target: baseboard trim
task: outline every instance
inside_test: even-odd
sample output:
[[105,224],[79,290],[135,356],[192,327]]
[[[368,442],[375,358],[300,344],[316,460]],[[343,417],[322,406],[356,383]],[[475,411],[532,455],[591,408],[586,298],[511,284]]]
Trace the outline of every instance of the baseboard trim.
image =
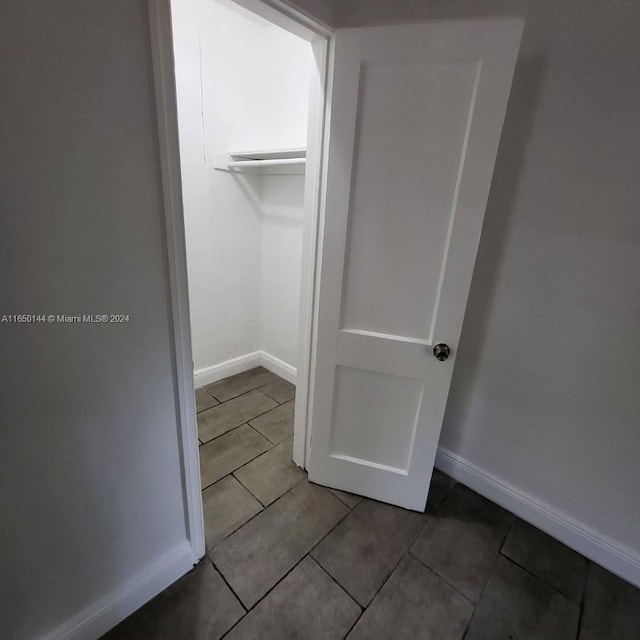
[[173,549],[159,558],[152,566],[141,572],[127,584],[91,604],[55,629],[42,636],[39,640],[94,640],[101,636],[190,570],[193,566],[192,550],[189,541],[184,541]]
[[259,366],[263,366],[277,375],[294,384],[296,379],[296,368],[276,357],[262,350],[256,351],[207,367],[194,370],[194,385],[196,389]]
[[257,350],[247,354],[233,358],[215,365],[198,369],[194,371],[194,385],[196,389],[216,382],[232,375],[235,375],[259,366],[262,364],[261,351]]
[[640,555],[629,548],[595,531],[545,503],[514,487],[481,468],[446,449],[440,447],[437,452],[435,466],[441,471],[545,532],[591,560],[636,586],[640,586]]
[[293,384],[296,382],[297,368],[272,355],[264,351],[260,351],[260,355],[261,365],[265,367],[265,368]]

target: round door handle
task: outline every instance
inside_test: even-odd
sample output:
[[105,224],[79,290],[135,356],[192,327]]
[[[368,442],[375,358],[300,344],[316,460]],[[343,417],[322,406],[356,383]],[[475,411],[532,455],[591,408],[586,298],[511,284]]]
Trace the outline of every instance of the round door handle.
[[433,348],[433,353],[435,357],[438,361],[442,362],[447,360],[450,354],[450,349],[448,345],[444,343],[437,343]]

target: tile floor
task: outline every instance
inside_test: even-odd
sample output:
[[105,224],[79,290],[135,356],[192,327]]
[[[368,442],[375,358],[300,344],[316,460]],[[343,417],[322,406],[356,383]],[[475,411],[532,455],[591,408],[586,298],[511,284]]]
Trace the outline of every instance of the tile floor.
[[103,637],[109,640],[337,640],[426,639],[459,640],[640,640],[640,591],[436,470],[431,486],[425,515],[310,484],[291,460],[295,387],[260,367],[196,391],[198,416],[207,555],[195,569]]

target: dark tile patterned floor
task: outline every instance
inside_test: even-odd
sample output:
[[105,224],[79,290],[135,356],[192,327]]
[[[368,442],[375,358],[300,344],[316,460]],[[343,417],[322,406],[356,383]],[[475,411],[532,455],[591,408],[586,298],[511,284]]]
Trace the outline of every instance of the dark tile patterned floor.
[[196,394],[198,415],[207,557],[192,571],[105,636],[105,640],[355,640],[640,640],[640,591],[477,494],[436,471],[431,484],[425,515],[311,484],[291,460],[292,451],[294,387],[261,367],[202,388]]

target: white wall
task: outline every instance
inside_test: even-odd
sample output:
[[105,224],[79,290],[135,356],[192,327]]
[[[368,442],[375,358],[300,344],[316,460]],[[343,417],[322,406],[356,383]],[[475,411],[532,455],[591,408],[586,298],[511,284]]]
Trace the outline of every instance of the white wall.
[[264,177],[262,196],[262,259],[261,282],[261,348],[267,353],[281,360],[292,367],[297,367],[298,332],[301,274],[304,184],[304,175],[274,175]]
[[0,550],[0,637],[15,640],[37,638],[119,594],[127,586],[187,544],[174,397],[162,207],[146,1],[114,0],[107,2],[18,0],[0,3],[0,137],[3,146],[0,156],[0,315],[18,313],[66,314],[127,313],[129,324],[0,324],[2,359],[0,370]]
[[[260,342],[262,350],[292,367],[297,367],[298,331],[301,275],[304,175],[265,175],[262,179],[261,205],[262,221],[260,306],[261,326]],[[261,128],[255,135],[262,135],[265,147],[306,147],[307,135],[308,103],[311,76],[312,52],[308,43],[274,26],[265,28],[262,42],[265,84]]]
[[233,145],[235,115],[244,116],[243,106],[249,102],[236,78],[254,69],[255,52],[245,44],[261,31],[262,26],[210,0],[182,0],[172,2],[180,142],[194,366],[198,369],[259,349],[259,314],[256,307],[260,280],[260,210],[253,192],[261,190],[259,180],[236,181],[229,173],[213,171],[214,154]]
[[[216,154],[232,151],[306,146],[307,103],[311,54],[308,44],[226,1],[202,0],[182,0],[173,3],[175,50],[182,168],[194,362],[196,372],[263,348],[263,341],[277,352],[272,354],[295,366],[296,329],[298,309],[299,274],[286,273],[283,280],[267,270],[289,268],[300,270],[301,233],[291,233],[292,225],[301,228],[303,178],[262,177],[218,171],[213,168]],[[285,304],[273,310],[273,297],[285,298]],[[273,186],[281,183],[287,185],[281,194]],[[270,204],[265,212],[262,201],[264,193]],[[296,206],[291,199],[294,193],[300,196]],[[263,313],[261,301],[268,300]],[[293,308],[295,319],[287,316]]]
[[433,18],[518,14],[526,17],[524,36],[491,192],[441,443],[443,447],[515,490],[576,523],[581,530],[593,533],[605,556],[621,559],[615,569],[640,582],[640,520],[636,512],[640,494],[640,351],[637,332],[640,325],[640,156],[640,84],[638,80],[640,5],[634,2],[585,3],[578,0],[451,2],[444,0],[394,2],[388,0],[354,0],[332,3],[337,23],[344,26]]

